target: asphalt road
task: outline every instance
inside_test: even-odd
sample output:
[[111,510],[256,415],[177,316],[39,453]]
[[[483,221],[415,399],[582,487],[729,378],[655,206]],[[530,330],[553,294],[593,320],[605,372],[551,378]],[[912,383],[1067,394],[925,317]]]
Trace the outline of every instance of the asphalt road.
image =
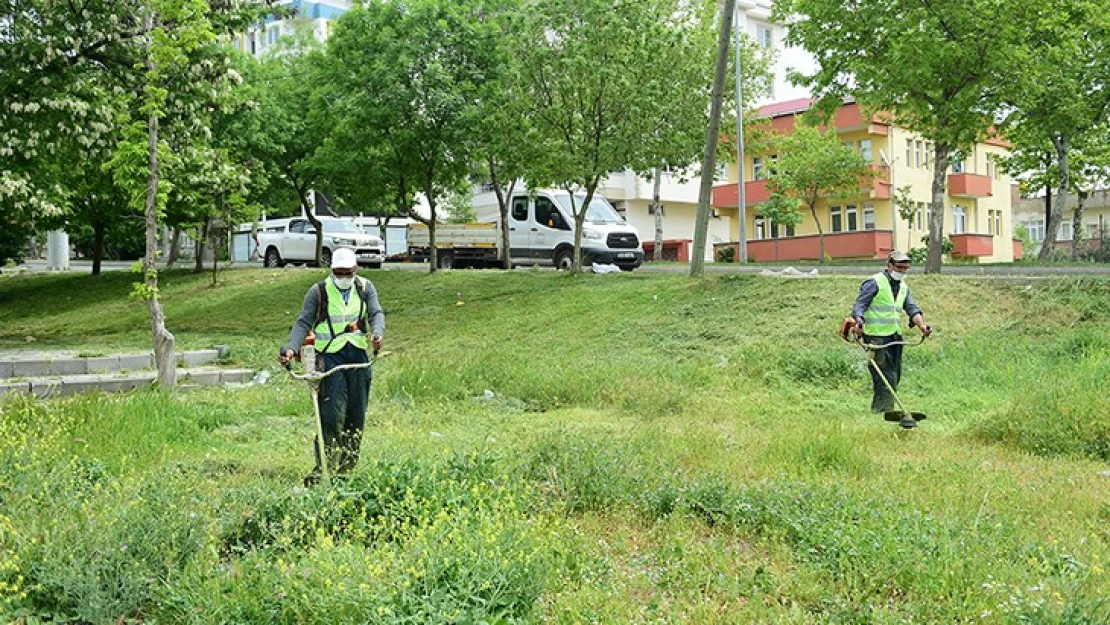
[[[998,276],[1010,278],[1068,276],[1110,276],[1110,264],[1091,264],[1060,266],[1002,265],[950,265],[944,265],[942,275],[977,276]],[[819,275],[850,275],[867,276],[882,268],[881,260],[872,264],[836,265],[803,264],[790,265],[800,273],[808,273],[816,269]],[[706,274],[760,273],[766,270],[778,272],[786,269],[787,265],[737,264],[705,263]],[[685,264],[671,263],[653,264],[648,262],[636,272],[655,274],[687,274],[690,268]],[[428,265],[420,263],[386,263],[384,269],[388,271],[428,271]],[[134,261],[103,261],[102,271],[129,271]],[[91,271],[91,261],[73,260],[70,264],[70,271],[87,273]],[[22,265],[29,271],[38,273],[47,271],[45,261],[33,260]],[[220,271],[259,268],[258,264],[244,264],[230,265]],[[316,270],[315,268],[289,267],[290,271]],[[183,268],[191,267],[191,262],[177,264]],[[923,268],[915,267],[913,273],[920,274]]]

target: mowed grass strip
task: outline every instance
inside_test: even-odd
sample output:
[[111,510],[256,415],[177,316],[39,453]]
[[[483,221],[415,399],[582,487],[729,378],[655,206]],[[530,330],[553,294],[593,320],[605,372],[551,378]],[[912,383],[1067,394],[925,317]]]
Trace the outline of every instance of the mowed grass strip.
[[[273,359],[319,270],[244,270],[224,271],[213,288],[210,274],[168,271],[160,279],[168,324],[182,350],[229,343],[234,362],[273,371],[270,384],[243,389],[206,389],[176,396],[152,392],[48,401],[8,398],[0,409],[0,614],[11,619],[192,622],[774,622],[793,623],[1010,622],[1092,623],[1110,620],[1110,489],[1106,392],[1110,282],[1087,279],[1022,281],[914,275],[910,282],[937,333],[921,347],[908,348],[901,398],[930,419],[908,434],[867,413],[869,385],[863,353],[834,334],[855,295],[860,278],[790,280],[744,275],[699,279],[659,275],[574,276],[534,271],[370,272],[388,316],[387,355],[377,363],[363,461],[352,480],[331,490],[296,488],[311,463],[312,411],[306,387],[282,375]],[[0,278],[0,348],[66,349],[98,354],[150,348],[145,307],[127,297],[134,275],[110,273],[99,276],[20,276]]]

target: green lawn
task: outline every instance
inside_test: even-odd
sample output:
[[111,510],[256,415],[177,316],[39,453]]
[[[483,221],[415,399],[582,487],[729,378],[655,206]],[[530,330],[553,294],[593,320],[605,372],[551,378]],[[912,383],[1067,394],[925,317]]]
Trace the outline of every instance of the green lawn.
[[[1110,623],[1110,384],[1110,279],[1015,280],[913,275],[911,284],[937,333],[921,347],[908,349],[901,398],[930,418],[908,433],[868,413],[869,385],[863,354],[834,332],[855,298],[859,276],[795,280],[754,276],[562,275],[551,272],[370,272],[387,313],[386,354],[377,364],[362,460],[354,477],[329,489],[297,486],[311,466],[312,411],[306,387],[286,377],[273,359],[318,271],[235,270],[210,287],[211,276],[174,271],[160,276],[167,323],[182,350],[229,344],[236,364],[272,370],[272,382],[251,388],[91,396],[42,402],[14,396],[0,403],[0,621],[115,623],[594,623]],[[128,297],[133,274],[0,276],[0,348],[66,349],[92,353],[150,349],[145,307]]]

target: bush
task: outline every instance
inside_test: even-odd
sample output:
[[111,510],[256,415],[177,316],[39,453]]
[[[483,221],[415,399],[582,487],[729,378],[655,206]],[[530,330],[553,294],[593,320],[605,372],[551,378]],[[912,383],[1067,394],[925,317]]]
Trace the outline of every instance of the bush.
[[718,249],[717,254],[717,262],[726,263],[732,263],[735,261],[736,251],[733,247],[726,247]]

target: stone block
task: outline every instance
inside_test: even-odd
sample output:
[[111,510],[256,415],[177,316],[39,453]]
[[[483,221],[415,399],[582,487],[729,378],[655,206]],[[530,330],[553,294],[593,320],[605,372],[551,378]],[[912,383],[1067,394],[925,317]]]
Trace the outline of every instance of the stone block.
[[118,370],[125,371],[135,371],[152,368],[154,364],[153,354],[126,354],[118,356],[119,360],[119,365]]
[[[188,369],[183,371],[179,372],[179,377],[184,377],[187,382],[195,384],[212,385],[216,385],[220,383],[220,371],[213,369]],[[180,375],[184,372],[184,376]]]
[[219,356],[219,352],[215,349],[197,350],[182,353],[179,362],[186,367],[196,367],[216,360]]
[[26,381],[24,382],[0,382],[0,397],[9,393],[22,392],[31,393],[31,383]]
[[118,371],[120,368],[120,358],[117,354],[116,356],[90,357],[86,359],[86,368],[87,372],[92,374],[113,371]]
[[29,380],[31,391],[36,397],[41,398],[56,397],[62,395],[62,385],[60,379],[42,378],[35,378]]
[[64,358],[51,361],[50,375],[77,375],[88,373],[86,360],[82,358]]
[[246,383],[251,381],[255,374],[254,370],[246,369],[225,369],[221,371],[221,381],[223,384]]
[[29,377],[50,375],[52,368],[52,361],[47,359],[29,359],[25,360],[12,361],[13,368],[12,377]]

